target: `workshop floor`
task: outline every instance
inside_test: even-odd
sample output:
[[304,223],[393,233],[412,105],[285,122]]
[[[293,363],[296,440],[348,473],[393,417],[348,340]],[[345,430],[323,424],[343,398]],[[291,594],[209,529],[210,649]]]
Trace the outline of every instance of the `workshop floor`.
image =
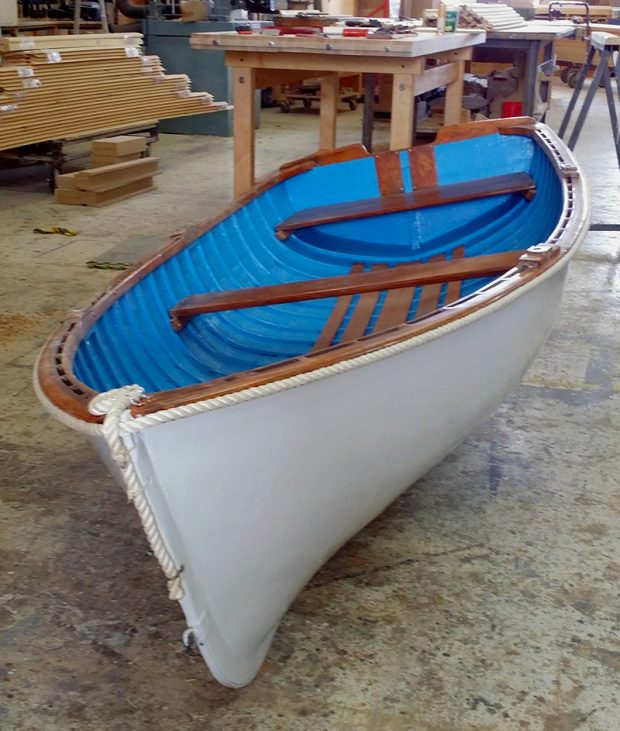
[[[85,441],[44,414],[31,389],[31,372],[38,348],[67,309],[85,302],[117,272],[87,267],[86,262],[129,262],[162,243],[169,233],[217,210],[229,199],[231,187],[231,140],[166,135],[154,150],[163,163],[157,191],[101,210],[54,205],[38,170],[0,174],[0,281],[2,504],[0,508],[0,728],[4,730],[98,730],[467,731],[471,730],[616,731],[620,728],[620,500],[618,435],[620,431],[620,237],[618,232],[591,232],[574,262],[561,315],[547,344],[517,391],[498,413],[339,552],[303,591],[285,617],[261,673],[252,686],[236,691],[218,686],[198,657],[184,653],[180,640],[185,625],[179,607],[167,599],[163,578],[147,547],[135,513]],[[618,224],[620,181],[601,92],[576,151],[590,175],[595,223]],[[264,112],[258,140],[259,173],[312,151],[316,143],[316,114]],[[359,140],[356,113],[341,114],[341,143]],[[53,224],[80,231],[75,238],[32,233]],[[568,99],[562,84],[550,122],[556,127]]]

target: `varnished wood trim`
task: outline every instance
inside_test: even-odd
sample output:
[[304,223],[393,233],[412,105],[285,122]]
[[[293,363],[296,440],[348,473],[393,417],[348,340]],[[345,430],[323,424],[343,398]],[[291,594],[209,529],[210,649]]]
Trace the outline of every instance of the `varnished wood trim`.
[[395,151],[379,153],[375,158],[375,162],[377,178],[380,194],[382,196],[397,194],[404,192],[401,161],[400,160],[400,153]]
[[455,279],[475,278],[498,275],[515,266],[524,250],[461,259],[454,261],[437,261],[426,263],[415,262],[399,265],[391,268],[378,266],[369,272],[299,281],[282,284],[213,292],[185,298],[169,310],[171,325],[175,331],[181,330],[192,317],[223,311],[366,293],[384,291],[406,287],[448,282]]
[[501,130],[512,127],[526,127],[535,124],[535,120],[530,117],[514,117],[516,118],[482,120],[474,123],[456,124],[443,127],[439,129],[435,139],[435,144],[442,144],[454,141],[470,139],[495,133],[497,133]]
[[283,234],[287,234],[295,230],[328,224],[412,210],[516,192],[535,192],[535,185],[529,174],[522,172],[514,173],[441,186],[435,185],[425,188],[419,188],[412,193],[395,193],[372,198],[300,210],[277,225],[276,232]]
[[[324,327],[311,350],[312,352],[326,348],[330,346],[342,324],[354,295],[348,295],[339,297]],[[363,272],[363,264],[354,264],[351,269],[351,274]]]
[[[341,161],[339,149],[288,164],[278,171],[263,178],[241,198],[216,215],[173,236],[165,247],[122,274],[84,309],[70,313],[50,337],[41,354],[37,375],[42,392],[53,405],[71,416],[86,422],[101,423],[102,419],[88,413],[88,402],[96,393],[76,378],[73,372],[73,359],[78,346],[94,322],[129,289],[149,273],[265,190],[281,181],[322,164]],[[538,276],[555,262],[549,261],[540,264],[539,268],[512,272],[494,283],[492,287],[450,307],[446,307],[414,323],[408,323],[343,346],[335,346],[271,366],[240,373],[233,379],[222,379],[149,395],[132,410],[135,416],[234,392],[319,368],[409,339],[446,323],[460,319],[494,303]],[[513,124],[517,134],[523,134],[534,123],[529,117],[511,120],[493,120],[491,125],[485,122],[474,122],[475,132],[461,125],[441,130],[437,143],[495,133]],[[581,206],[573,204],[573,211],[564,210],[566,251],[572,246],[583,216]],[[548,156],[558,165],[543,138],[537,141]],[[356,145],[356,157],[369,155],[360,145]]]
[[433,143],[414,147],[409,152],[409,158],[412,183],[414,189],[424,188],[438,185],[438,182]]

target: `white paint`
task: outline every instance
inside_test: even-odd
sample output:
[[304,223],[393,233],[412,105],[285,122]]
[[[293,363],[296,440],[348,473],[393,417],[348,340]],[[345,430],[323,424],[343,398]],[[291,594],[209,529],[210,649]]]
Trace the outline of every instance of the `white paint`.
[[488,416],[518,381],[547,336],[559,304],[568,262],[524,296],[461,328],[398,355],[321,380],[214,411],[145,428],[125,437],[166,544],[177,565],[185,566],[182,579],[185,596],[180,602],[206,661],[217,680],[237,688],[251,681],[260,668],[281,618],[296,595],[323,563],[344,543],[460,442],[480,420]]

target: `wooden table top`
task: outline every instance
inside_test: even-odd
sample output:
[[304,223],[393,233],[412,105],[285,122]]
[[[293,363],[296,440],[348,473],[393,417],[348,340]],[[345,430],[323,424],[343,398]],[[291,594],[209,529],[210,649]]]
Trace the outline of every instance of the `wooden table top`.
[[484,43],[486,36],[485,31],[474,29],[463,29],[456,32],[439,34],[435,31],[384,38],[352,38],[330,35],[313,35],[285,36],[262,34],[239,34],[233,31],[229,32],[198,33],[192,34],[190,42],[193,48],[218,51],[287,52],[313,54],[384,57],[401,57],[414,58],[446,52]]

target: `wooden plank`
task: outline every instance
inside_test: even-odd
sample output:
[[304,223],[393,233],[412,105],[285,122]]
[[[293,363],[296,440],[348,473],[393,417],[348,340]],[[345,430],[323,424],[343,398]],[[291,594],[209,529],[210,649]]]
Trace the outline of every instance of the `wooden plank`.
[[330,150],[336,148],[336,128],[337,110],[339,98],[339,73],[330,73],[322,76],[320,83],[320,113],[319,136],[319,150]]
[[373,329],[373,333],[377,333],[403,323],[407,320],[416,287],[407,287],[388,291],[385,298],[380,312]]
[[[439,304],[439,299],[442,285],[441,281],[424,285],[421,289],[421,294],[415,312],[415,319],[422,317],[437,309]],[[429,259],[429,263],[438,263],[444,260],[443,256],[439,255]]]
[[448,63],[424,71],[421,75],[415,77],[414,88],[414,94],[417,96],[427,92],[449,84],[456,80],[458,73],[458,63]]
[[105,192],[144,178],[150,178],[159,171],[159,158],[149,157],[133,161],[121,163],[80,171],[75,174],[76,187],[81,191]]
[[410,171],[414,189],[429,187],[438,185],[438,181],[433,144],[414,146],[409,153]]
[[232,72],[234,115],[233,113],[234,153],[234,195],[238,197],[247,191],[253,185],[255,177],[255,139],[254,134],[255,112],[255,73],[254,69],[234,68]]
[[[314,352],[331,346],[336,335],[341,326],[353,298],[353,295],[346,295],[338,298],[334,307],[324,327],[310,352]],[[363,272],[363,264],[354,264],[351,269],[351,274]]]
[[226,65],[232,67],[254,68],[258,70],[265,69],[289,69],[301,71],[307,70],[332,72],[337,70],[342,73],[385,73],[389,74],[407,72],[412,74],[421,73],[423,69],[423,60],[419,58],[378,57],[374,56],[364,57],[347,56],[333,57],[316,56],[312,55],[305,56],[299,53],[283,52],[277,54],[259,53],[247,53],[236,51],[227,51],[225,55]]
[[111,137],[99,140],[93,140],[91,148],[93,153],[102,156],[108,156],[117,157],[142,152],[146,150],[146,138],[142,136],[134,136],[125,135],[121,136]]
[[[112,34],[107,43],[105,34],[86,35],[81,39],[60,37],[60,41],[71,46],[60,51],[61,62],[50,62],[49,52],[56,51],[57,36],[53,36],[53,46],[49,47],[50,38],[40,37],[35,41],[41,48],[17,50],[10,54],[11,64],[0,66],[0,143],[0,151],[45,141],[85,136],[101,129],[130,127],[148,118],[155,120],[190,114],[200,114],[223,110],[226,105],[211,105],[211,94],[191,92],[188,77],[182,74],[164,75],[158,57],[136,55],[127,55],[120,34]],[[132,34],[129,39],[141,40],[141,34]]]
[[399,153],[395,151],[390,151],[376,155],[375,162],[377,178],[380,194],[382,196],[397,194],[404,192],[404,187],[400,157]]
[[446,91],[444,113],[444,125],[450,125],[459,123],[461,118],[462,96],[464,69],[464,62],[460,61],[455,63],[455,71],[453,81],[446,85]]
[[72,205],[82,205],[81,196],[81,192],[75,189],[57,187],[54,192],[54,199],[56,203]]
[[145,192],[155,190],[152,179],[148,177],[130,182],[113,189],[99,192],[95,191],[88,191],[61,189],[55,191],[55,202],[73,205],[82,205],[92,207],[102,207],[118,201],[126,199]]
[[434,56],[455,49],[467,48],[484,40],[483,33],[460,31],[448,34],[426,33],[402,34],[389,38],[342,37],[334,34],[327,37],[320,35],[285,35],[275,36],[255,33],[243,35],[234,32],[196,33],[191,36],[190,44],[193,48],[220,51],[234,51],[253,55],[258,53],[276,55],[289,52],[296,52],[300,55],[337,57],[356,56],[362,57],[370,55],[375,57],[390,56],[401,58],[419,58],[425,56]]
[[[462,281],[454,280],[448,283],[446,291],[445,300],[444,299],[446,305],[458,300],[461,295]],[[465,257],[465,247],[459,246],[453,252],[452,261],[456,261]]]
[[441,186],[431,186],[427,188],[420,188],[411,193],[402,193],[367,199],[306,209],[300,211],[281,222],[275,229],[281,233],[289,233],[294,230],[332,223],[388,214],[486,197],[516,192],[531,193],[535,191],[534,180],[526,173],[514,173],[505,175],[497,176]]
[[119,156],[95,155],[91,153],[90,162],[90,167],[94,168],[97,167],[101,167],[128,161],[140,159],[143,153],[135,152],[127,155]]
[[356,294],[446,282],[456,279],[475,278],[502,274],[517,264],[523,250],[470,258],[459,261],[422,264],[418,262],[400,265],[390,269],[276,285],[196,295],[183,299],[170,310],[171,324],[176,331],[181,330],[189,319],[197,315],[221,311]]
[[408,149],[413,144],[414,112],[415,99],[414,92],[414,76],[409,74],[397,73],[393,75],[390,135],[390,150]]
[[[368,292],[360,295],[350,319],[340,340],[342,343],[357,339],[364,336],[375,309],[381,293],[376,291],[374,292]],[[375,266],[372,271],[377,271],[385,267]]]

